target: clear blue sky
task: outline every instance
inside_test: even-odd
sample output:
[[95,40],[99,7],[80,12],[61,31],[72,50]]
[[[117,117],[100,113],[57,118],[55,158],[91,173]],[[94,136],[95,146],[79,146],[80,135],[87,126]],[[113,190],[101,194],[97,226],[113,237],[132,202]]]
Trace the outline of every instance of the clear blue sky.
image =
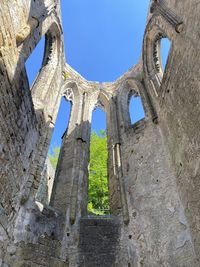
[[[142,49],[142,43],[146,20],[147,11],[148,11],[149,0],[142,0],[140,1],[132,0],[61,0],[62,10],[62,16],[65,46],[66,61],[85,78],[92,81],[114,81],[132,66],[137,63],[141,55]],[[62,100],[51,144],[51,146],[59,146],[61,141],[61,137],[67,126],[69,117],[70,105],[66,101]],[[32,84],[41,66],[44,49],[44,38],[43,38],[27,61],[26,66],[30,85]],[[130,108],[133,123],[144,116],[140,99],[135,98],[131,101]],[[93,114],[93,119],[92,128],[97,131],[106,127],[105,121],[106,117],[104,113],[97,109]],[[167,42],[162,42],[161,51],[164,66],[168,53],[169,45]]]
[[141,55],[142,43],[148,8],[149,4],[149,0],[135,1],[137,0],[80,0],[62,0],[62,13],[65,44],[65,50],[67,61],[72,67],[88,80],[99,81],[113,81],[125,72],[136,63],[137,63]]

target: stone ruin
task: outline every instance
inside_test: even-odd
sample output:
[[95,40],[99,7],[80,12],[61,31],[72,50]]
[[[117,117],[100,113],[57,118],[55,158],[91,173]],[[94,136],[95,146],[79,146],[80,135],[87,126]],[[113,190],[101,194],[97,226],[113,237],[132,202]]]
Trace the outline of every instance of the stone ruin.
[[[157,0],[151,1],[143,42],[142,57],[139,63],[114,82],[106,83],[88,82],[65,62],[59,0],[1,0],[0,7],[0,86],[1,90],[0,109],[0,267],[191,267],[200,267],[200,96],[200,2],[196,0]],[[97,105],[101,106],[107,113],[109,198],[111,215],[101,216],[88,216],[87,211],[87,198],[89,151],[92,112]],[[55,175],[47,160],[48,149],[60,102],[63,95],[72,105],[69,126],[63,137],[59,160]],[[43,35],[45,38],[45,49],[42,67],[30,91],[25,67],[25,63]],[[132,95],[141,97],[146,117],[131,126],[129,111],[129,102]],[[160,42],[166,36],[172,43],[165,70],[162,69],[160,55]]]

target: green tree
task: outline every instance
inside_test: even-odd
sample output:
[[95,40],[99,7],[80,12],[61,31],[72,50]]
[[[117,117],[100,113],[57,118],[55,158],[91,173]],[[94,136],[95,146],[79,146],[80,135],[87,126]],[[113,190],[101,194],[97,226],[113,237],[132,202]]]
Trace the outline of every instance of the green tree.
[[[90,147],[90,158],[89,169],[88,201],[88,211],[89,213],[101,215],[109,213],[108,187],[107,166],[108,155],[107,142],[107,138],[106,133],[103,129],[97,134],[96,132],[92,132],[91,136]],[[52,154],[49,154],[49,158],[51,163],[54,168],[56,168],[57,163],[60,150],[60,147],[55,147]]]
[[48,155],[49,157],[49,159],[53,168],[56,169],[57,164],[60,151],[60,147],[56,147],[53,149],[53,153]]
[[89,177],[88,200],[88,211],[92,213],[99,214],[105,214],[109,212],[108,189],[107,165],[108,154],[107,143],[107,138],[106,133],[103,129],[97,134],[96,132],[92,132],[91,136],[90,147],[90,156],[89,173]]

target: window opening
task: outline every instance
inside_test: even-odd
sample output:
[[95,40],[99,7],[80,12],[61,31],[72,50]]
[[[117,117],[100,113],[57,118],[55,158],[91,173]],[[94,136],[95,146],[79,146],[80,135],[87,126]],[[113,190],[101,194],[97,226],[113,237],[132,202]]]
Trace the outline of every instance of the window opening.
[[62,141],[62,137],[65,132],[67,131],[70,117],[71,111],[71,102],[62,97],[60,105],[58,112],[57,118],[56,120],[54,129],[50,143],[49,150],[48,152],[49,158],[53,168],[56,169],[58,158]]
[[160,42],[160,56],[162,71],[164,72],[166,67],[167,61],[169,54],[171,45],[171,41],[167,38],[162,38]]
[[54,129],[50,143],[48,153],[47,159],[42,173],[41,175],[41,179],[36,198],[40,203],[45,204],[49,204],[54,181],[56,168],[58,161],[62,139],[63,134],[67,131],[67,129],[69,122],[71,110],[71,102],[67,101],[64,97],[62,97],[57,117]]
[[29,83],[29,87],[32,88],[32,86],[37,77],[42,66],[43,59],[44,55],[45,45],[45,36],[43,36],[27,60],[26,59],[25,65],[28,79]]
[[92,127],[90,145],[90,158],[89,167],[88,190],[88,214],[103,215],[110,213],[109,201],[108,182],[108,173],[107,169],[108,153],[107,143],[106,124],[106,114],[99,107],[93,111],[92,118]]
[[132,125],[141,120],[145,118],[145,114],[141,99],[141,97],[137,95],[132,95],[129,101],[130,101],[129,104],[129,108],[130,120]]

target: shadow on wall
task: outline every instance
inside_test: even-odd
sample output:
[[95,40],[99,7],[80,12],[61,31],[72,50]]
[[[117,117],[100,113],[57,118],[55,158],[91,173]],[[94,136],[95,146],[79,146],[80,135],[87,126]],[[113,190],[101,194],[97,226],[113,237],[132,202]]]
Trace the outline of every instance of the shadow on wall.
[[[111,266],[116,260],[119,237],[119,220],[113,216],[100,216],[96,217],[92,216],[87,217],[88,181],[89,148],[90,144],[90,135],[91,125],[89,121],[83,121],[81,124],[77,125],[73,131],[64,134],[53,186],[53,189],[49,206],[43,203],[43,209],[41,215],[31,217],[31,230],[25,235],[29,239],[29,234],[36,232],[36,229],[41,229],[38,237],[45,232],[49,235],[51,240],[58,240],[62,241],[65,235],[67,245],[65,249],[70,250],[73,246],[78,250],[65,261],[74,261],[73,257],[79,256],[79,267],[86,263],[95,265],[101,263],[101,266]],[[40,184],[40,194],[37,199],[44,200],[48,198],[48,179],[46,179],[46,183]],[[42,226],[39,219],[35,217],[44,215]],[[49,214],[53,214],[49,223],[44,223],[48,218]],[[76,238],[76,231],[78,231],[79,239]],[[76,228],[80,223],[80,231]],[[64,233],[65,229],[68,229],[68,233]],[[29,257],[33,256],[29,251]]]
[[[50,205],[47,205],[49,195],[48,188],[48,176],[45,183],[40,183],[40,191],[37,197],[39,202],[33,203],[24,217],[15,228],[20,228],[20,234],[23,230],[24,242],[18,244],[16,261],[25,264],[33,261],[35,267],[39,267],[41,263],[41,258],[44,259],[43,264],[47,267],[55,267],[61,261],[60,252],[64,250],[67,256],[61,262],[75,262],[78,258],[79,262],[79,266],[85,266],[84,263],[94,266],[98,265],[108,267],[114,264],[117,257],[120,231],[120,223],[119,218],[112,216],[87,216],[88,174],[89,153],[90,139],[90,128],[91,126],[89,121],[85,121],[76,126],[74,130],[69,133],[66,132],[63,137],[61,149],[51,196]],[[60,247],[64,239],[65,240],[64,247]],[[56,247],[56,249],[49,250],[49,247]],[[40,248],[40,244],[43,248],[36,250],[32,248]],[[69,255],[66,251],[74,251]],[[34,245],[29,241],[34,240]],[[12,261],[11,266],[15,266]]]
[[[70,210],[70,214],[69,221],[75,222],[77,216],[75,215],[79,214],[79,217],[87,214],[88,175],[89,154],[90,138],[90,131],[91,127],[90,122],[85,121],[75,127],[73,131],[70,132],[70,134],[66,132],[63,137],[59,158],[57,166],[56,171],[51,200],[50,202],[52,206],[60,210],[65,214],[67,210]],[[79,195],[79,201],[76,200]]]
[[[31,94],[25,68],[25,61],[41,38],[42,31],[44,31],[43,22],[49,14],[49,9],[54,8],[51,3],[48,9],[42,1],[37,1],[32,0],[30,3],[30,8],[27,22],[16,35],[17,48],[15,47],[15,43],[13,43],[13,53],[17,54],[17,58],[11,58],[9,54],[10,61],[7,60],[8,56],[6,53],[2,60],[7,59],[4,63],[0,65],[0,77],[2,92],[2,98],[1,111],[7,125],[7,131],[2,131],[1,138],[1,142],[4,149],[4,155],[8,155],[3,160],[1,172],[1,182],[3,186],[2,188],[8,188],[8,190],[1,190],[1,202],[8,216],[11,212],[15,212],[14,207],[16,203],[11,204],[11,200],[22,194],[22,187],[24,192],[28,192],[26,184],[30,176],[29,171],[34,167],[29,165],[35,160],[36,147],[40,139],[38,128],[44,125],[45,129],[45,120],[42,109],[37,111],[34,108]],[[5,27],[5,33],[7,25],[2,25],[1,28]],[[13,173],[16,175],[13,183]],[[35,175],[33,168],[31,174]],[[1,127],[5,129],[4,123]],[[16,51],[18,48],[19,54]],[[11,151],[10,147],[14,148]]]
[[[27,23],[21,31],[17,34],[16,39],[16,43],[20,50],[19,59],[16,68],[16,73],[13,79],[13,81],[14,81],[18,80],[21,75],[24,79],[24,84],[22,88],[28,89],[29,85],[27,85],[27,78],[25,67],[25,63],[35,48],[39,43],[41,38],[43,24],[43,20],[48,16],[48,10],[46,6],[45,8],[44,1],[40,1],[38,6],[38,2],[31,0],[28,18]],[[17,71],[21,69],[21,74]]]
[[[55,178],[48,176],[48,170],[44,172],[41,181],[37,195],[37,200],[45,205],[50,202],[50,206],[56,209],[64,215],[69,214],[66,223],[70,225],[78,222],[80,218],[88,214],[87,206],[88,202],[88,182],[89,176],[88,169],[90,158],[90,147],[91,129],[91,125],[89,121],[84,121],[80,124],[76,124],[75,128],[69,133],[67,130],[63,136],[62,142],[55,174]],[[108,180],[111,174],[112,176],[112,180],[115,179],[117,184],[117,179],[116,175],[108,173]],[[110,196],[109,198],[111,202],[111,196],[113,194],[112,190],[108,192]],[[117,210],[112,210],[113,214],[120,211],[114,206]],[[120,166],[116,169],[116,173],[120,172]],[[113,150],[109,152],[111,158],[113,154]],[[109,164],[112,165],[113,160],[110,158]],[[114,147],[109,145],[107,149],[111,149]],[[109,169],[113,169],[114,166],[109,166]]]
[[[34,109],[33,107],[25,69],[24,62],[25,55],[30,54],[30,48],[22,42],[18,48],[20,49],[19,57],[16,59],[11,57],[16,51],[15,44],[13,41],[13,50],[12,54],[9,47],[9,56],[3,49],[8,37],[5,37],[5,42],[1,47],[4,52],[4,56],[2,56],[2,61],[5,60],[5,62],[0,64],[0,77],[2,94],[1,111],[2,118],[1,123],[6,123],[2,125],[2,129],[6,129],[5,125],[7,124],[7,130],[2,131],[1,136],[1,143],[3,147],[4,155],[5,155],[2,163],[1,178],[1,183],[3,186],[1,190],[1,202],[6,214],[9,215],[14,209],[11,203],[13,199],[20,191],[21,187],[24,182],[23,177],[27,176],[28,168],[29,168],[27,163],[25,163],[25,158],[32,158],[33,154],[31,154],[32,148],[26,144],[27,140],[27,137],[36,125],[36,118],[34,115]],[[34,12],[33,11],[36,5],[35,1],[31,1],[30,10],[28,17],[28,23],[36,21]],[[38,35],[35,41],[30,32],[26,37],[25,40],[32,39],[32,43],[37,42],[37,38],[39,41],[39,33],[42,27],[42,23],[34,26],[37,27]],[[23,30],[27,33],[31,30],[28,24],[27,24],[19,35],[18,33],[18,39],[23,38]],[[41,10],[43,10],[44,14],[48,14],[45,6],[41,4]],[[0,25],[6,33],[8,25]],[[13,183],[13,173],[16,175]],[[18,60],[15,65],[14,60]],[[10,147],[14,148],[11,152]],[[4,190],[5,187],[9,190]]]

